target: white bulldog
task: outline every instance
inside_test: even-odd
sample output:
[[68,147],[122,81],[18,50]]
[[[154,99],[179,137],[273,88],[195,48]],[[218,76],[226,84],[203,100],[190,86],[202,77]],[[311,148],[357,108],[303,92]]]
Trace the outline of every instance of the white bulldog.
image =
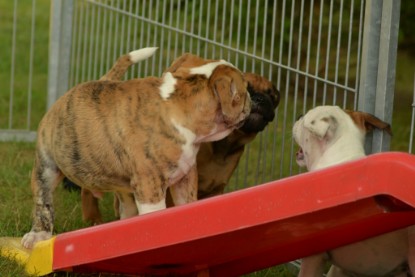
[[[309,111],[294,124],[293,131],[293,136],[300,148],[296,155],[297,163],[301,166],[305,166],[309,171],[313,171],[360,158],[365,156],[364,147],[365,134],[376,128],[391,133],[390,125],[367,113],[344,110],[336,106],[319,106]],[[410,227],[337,248],[326,252],[303,258],[299,275],[301,277],[323,276],[325,263],[329,261],[332,265],[327,275],[331,277],[352,276],[415,276],[415,226]]]

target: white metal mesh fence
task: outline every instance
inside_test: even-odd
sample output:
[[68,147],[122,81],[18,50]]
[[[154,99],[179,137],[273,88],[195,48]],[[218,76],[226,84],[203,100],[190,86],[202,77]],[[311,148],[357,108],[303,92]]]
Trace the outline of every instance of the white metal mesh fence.
[[[47,47],[48,35],[49,14],[44,12],[45,8],[49,9],[49,1],[25,1],[21,2],[15,1],[1,1],[0,6],[0,19],[1,29],[0,38],[2,49],[0,56],[0,140],[9,140],[13,139],[34,141],[35,137],[35,129],[40,118],[46,110],[46,104],[44,100],[46,96],[47,67],[48,51]],[[36,32],[39,28],[47,32]]]
[[245,72],[254,72],[272,80],[282,95],[276,118],[246,150],[231,184],[238,187],[262,183],[290,175],[297,170],[293,162],[295,149],[291,136],[291,127],[297,116],[315,105],[333,104],[356,109],[359,63],[362,36],[364,1],[358,1],[162,1],[130,1],[98,0],[94,1],[75,1],[75,11],[73,18],[71,65],[69,87],[86,80],[96,79],[108,69],[118,56],[138,48],[156,46],[160,48],[155,57],[133,68],[128,77],[155,75],[159,76],[172,60],[187,51],[207,58],[224,58]]
[[[36,127],[46,108],[70,87],[83,81],[99,78],[111,65],[119,55],[147,46],[158,46],[159,50],[155,57],[132,68],[127,77],[158,75],[178,56],[187,51],[205,57],[227,59],[243,71],[257,73],[271,80],[280,91],[281,101],[276,111],[276,118],[247,148],[231,184],[231,189],[262,183],[291,175],[299,170],[293,162],[295,146],[291,138],[291,128],[297,116],[314,106],[324,104],[335,104],[346,108],[363,109],[387,120],[391,110],[387,94],[394,85],[393,43],[396,39],[396,15],[399,11],[399,1],[329,0],[229,0],[225,1],[209,0],[75,0],[31,1],[30,13],[21,14],[20,7],[29,3],[15,0],[0,2],[0,18],[7,31],[0,34],[5,42],[0,75],[0,140],[19,139],[34,140]],[[48,9],[51,2],[49,52],[47,47],[49,32],[40,32],[38,28],[48,29],[49,19],[44,11]],[[46,78],[48,78],[48,94],[46,98]],[[382,138],[373,141],[384,142]]]

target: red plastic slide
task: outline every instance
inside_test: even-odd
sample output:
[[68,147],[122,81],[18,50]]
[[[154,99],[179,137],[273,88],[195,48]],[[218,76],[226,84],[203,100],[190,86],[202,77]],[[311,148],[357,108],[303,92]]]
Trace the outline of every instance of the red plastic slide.
[[407,226],[415,223],[415,155],[392,152],[372,155],[357,161],[310,173],[306,173],[175,208],[58,235],[54,239],[52,265],[53,271],[67,270],[78,272],[107,272],[143,275],[196,275],[200,273],[215,276],[236,276],[294,260],[302,257]]

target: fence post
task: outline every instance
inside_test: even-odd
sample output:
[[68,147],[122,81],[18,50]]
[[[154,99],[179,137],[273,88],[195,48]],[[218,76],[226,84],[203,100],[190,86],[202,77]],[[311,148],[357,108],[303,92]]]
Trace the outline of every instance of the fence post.
[[72,26],[74,7],[74,0],[52,0],[51,4],[49,50],[48,77],[48,89],[47,108],[49,109],[54,102],[58,99],[58,97],[68,90],[71,52],[72,38]]
[[[390,0],[367,0],[366,2],[362,52],[362,60],[360,72],[359,97],[358,109],[370,113],[391,124],[392,120],[396,68],[396,61],[399,26],[400,6],[400,0],[388,1]],[[390,144],[390,136],[381,131],[374,131],[373,136],[369,136],[366,142],[366,149],[367,153],[374,153],[389,150]]]

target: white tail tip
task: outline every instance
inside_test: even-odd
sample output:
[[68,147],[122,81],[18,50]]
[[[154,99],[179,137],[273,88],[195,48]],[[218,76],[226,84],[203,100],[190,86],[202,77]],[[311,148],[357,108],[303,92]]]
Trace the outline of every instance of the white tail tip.
[[150,57],[155,53],[158,48],[159,47],[148,47],[137,50],[135,50],[129,53],[130,58],[131,62],[136,63],[140,61],[144,60]]

